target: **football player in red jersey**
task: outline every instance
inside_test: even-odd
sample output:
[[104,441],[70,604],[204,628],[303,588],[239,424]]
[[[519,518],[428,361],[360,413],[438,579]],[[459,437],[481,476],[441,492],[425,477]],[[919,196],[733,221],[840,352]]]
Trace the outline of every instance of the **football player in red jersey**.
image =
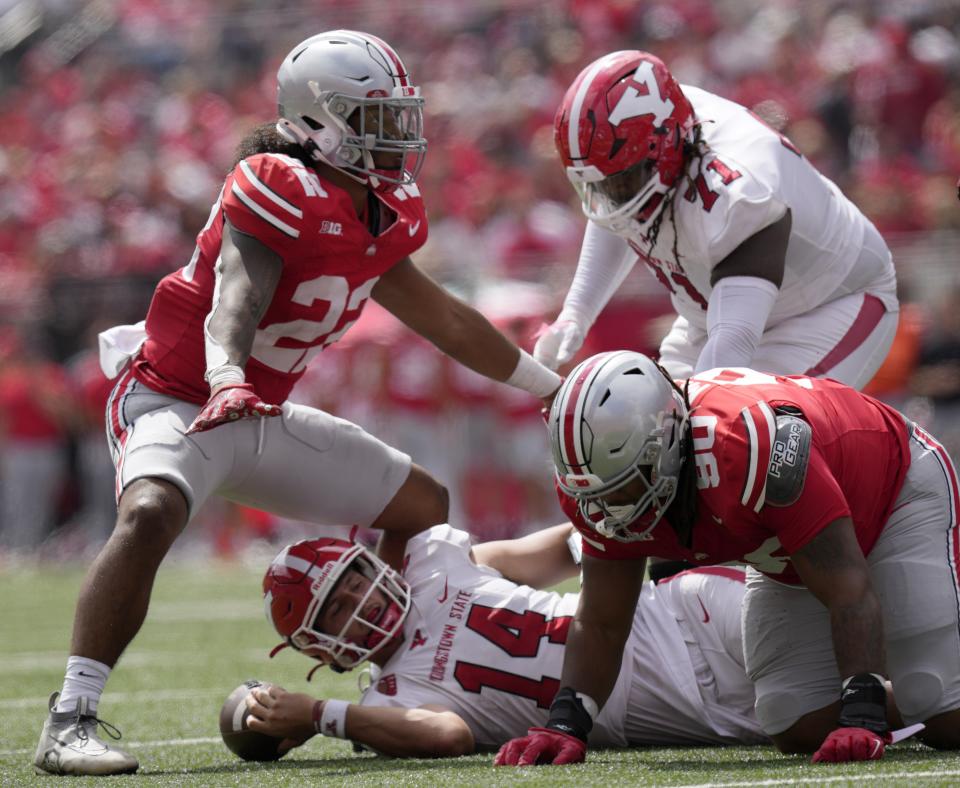
[[117,471],[118,520],[112,536],[92,566],[80,593],[66,678],[58,700],[54,699],[34,758],[37,770],[63,774],[109,774],[136,771],[136,759],[100,740],[96,707],[111,669],[143,623],[157,566],[199,506],[213,494],[287,517],[322,523],[352,523],[382,529],[381,557],[398,565],[408,536],[447,518],[447,490],[408,458],[345,420],[285,401],[311,357],[345,333],[371,297],[450,356],[478,372],[545,398],[557,389],[561,379],[521,351],[479,314],[420,272],[409,258],[427,239],[427,218],[415,179],[426,151],[420,94],[393,48],[375,36],[341,29],[309,38],[291,51],[278,70],[278,119],[275,128],[260,128],[246,140],[200,234],[191,261],[159,282],[144,325],[119,327],[101,335],[102,366],[119,379],[107,407],[107,430]]
[[[546,727],[509,743],[497,758],[501,764],[548,762],[573,748],[583,760],[587,733],[615,683],[647,556],[683,559],[699,564],[741,561],[750,564],[744,608],[744,648],[747,673],[756,685],[756,714],[765,731],[784,752],[815,752],[815,762],[881,758],[885,746],[925,724],[921,740],[937,748],[960,748],[960,544],[958,479],[950,457],[930,435],[888,406],[835,381],[798,376],[775,376],[743,368],[711,370],[691,378],[682,391],[659,366],[642,354],[620,351],[593,356],[574,369],[556,396],[548,418],[557,482],[564,508],[584,537],[583,586],[576,617],[570,628],[562,680]],[[891,734],[886,713],[885,676],[891,680],[906,729]]]

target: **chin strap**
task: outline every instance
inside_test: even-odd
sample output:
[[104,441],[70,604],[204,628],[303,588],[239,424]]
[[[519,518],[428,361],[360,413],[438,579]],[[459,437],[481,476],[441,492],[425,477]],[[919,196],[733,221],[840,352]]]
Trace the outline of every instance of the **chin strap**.
[[289,646],[290,644],[286,642],[282,642],[273,648],[269,653],[269,658],[273,659],[272,658],[278,653]]
[[[273,648],[269,653],[269,658],[272,658],[281,651],[291,646],[292,645],[286,642],[282,642]],[[326,665],[326,663],[320,662],[312,668],[307,675],[306,681],[310,682],[314,673],[318,670]],[[335,664],[330,664],[331,669],[339,673],[345,672],[346,669],[342,668]]]

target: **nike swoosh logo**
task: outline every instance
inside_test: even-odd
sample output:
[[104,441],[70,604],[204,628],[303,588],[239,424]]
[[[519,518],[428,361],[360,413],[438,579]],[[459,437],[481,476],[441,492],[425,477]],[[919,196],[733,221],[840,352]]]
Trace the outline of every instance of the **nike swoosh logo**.
[[882,740],[877,739],[874,743],[874,747],[873,751],[870,756],[870,759],[876,759],[878,751],[880,750],[883,745]]
[[708,623],[710,620],[710,616],[701,599],[698,594],[697,597],[698,601],[704,614],[703,623]]
[[409,226],[408,231],[410,237],[413,237],[418,231],[421,224],[421,220],[419,220]]
[[100,678],[96,674],[92,674],[86,673],[81,670],[77,673],[81,676],[93,678]]
[[445,577],[444,590],[442,596],[437,599],[438,603],[442,603],[445,602],[448,596],[448,578]]

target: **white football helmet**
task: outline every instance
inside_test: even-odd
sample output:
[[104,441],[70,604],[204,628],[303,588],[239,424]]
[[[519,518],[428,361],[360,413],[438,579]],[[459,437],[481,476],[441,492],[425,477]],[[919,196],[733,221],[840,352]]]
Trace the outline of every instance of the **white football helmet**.
[[[582,517],[602,536],[624,542],[646,539],[675,498],[686,450],[688,411],[682,396],[651,359],[638,352],[617,351],[598,354],[582,362],[569,374],[552,403],[548,424],[558,484],[564,492],[577,500]],[[643,481],[644,491],[633,504],[613,506],[603,498],[638,479]]]
[[346,30],[337,30],[316,35],[300,43],[286,57],[278,70],[278,132],[287,140],[300,144],[316,159],[376,188],[384,184],[406,184],[414,182],[423,162],[427,143],[423,135],[423,100],[396,52],[382,40],[369,34]]

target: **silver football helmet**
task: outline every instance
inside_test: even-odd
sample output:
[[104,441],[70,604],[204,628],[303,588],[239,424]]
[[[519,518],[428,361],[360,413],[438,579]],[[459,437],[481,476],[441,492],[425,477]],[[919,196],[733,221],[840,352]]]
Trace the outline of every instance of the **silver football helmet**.
[[[564,492],[577,500],[582,516],[600,535],[627,543],[647,538],[675,498],[686,447],[689,414],[683,398],[652,360],[638,352],[617,351],[598,354],[582,362],[569,374],[552,403],[548,425],[558,484]],[[612,505],[604,499],[638,479],[642,490],[635,502],[623,505]]]
[[427,143],[423,135],[423,100],[396,52],[382,40],[369,34],[346,30],[336,30],[316,35],[300,43],[286,57],[278,70],[278,132],[286,139],[300,144],[317,159],[375,188],[383,184],[408,184],[414,182],[423,162]]

